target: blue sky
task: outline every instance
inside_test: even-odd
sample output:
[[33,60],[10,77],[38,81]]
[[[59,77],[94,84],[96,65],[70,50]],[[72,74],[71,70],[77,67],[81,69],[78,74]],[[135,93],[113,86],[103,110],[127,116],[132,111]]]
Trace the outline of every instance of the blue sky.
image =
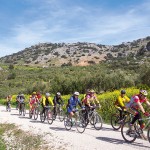
[[82,42],[89,42],[101,44],[112,45],[121,44],[122,42],[126,42],[131,41],[148,36],[150,36],[150,0],[84,0],[0,0],[0,57],[21,51],[25,48],[39,43],[48,42],[56,43],[61,42],[69,43]]

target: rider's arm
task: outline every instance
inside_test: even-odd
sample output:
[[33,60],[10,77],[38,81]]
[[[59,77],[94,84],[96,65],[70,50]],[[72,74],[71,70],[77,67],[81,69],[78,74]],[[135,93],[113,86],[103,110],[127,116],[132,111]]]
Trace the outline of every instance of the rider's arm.
[[90,106],[90,101],[88,97],[86,99],[86,106],[87,104],[90,108],[91,104]]
[[82,107],[82,103],[81,105],[80,99],[78,99],[78,104],[81,108]]
[[150,107],[150,102],[147,100],[145,101],[148,106]]
[[95,99],[94,97],[96,104],[98,104],[100,106],[99,100],[98,100],[96,96],[95,95]]
[[55,106],[57,104],[56,100],[56,96],[54,96],[53,102]]
[[142,112],[143,113],[145,113],[145,111],[141,103],[138,101],[137,104]]
[[64,102],[62,98],[59,100],[61,101],[61,105],[64,105]]
[[48,100],[51,105],[54,106],[53,99],[52,101],[51,97],[49,97]]
[[125,98],[125,102],[128,103],[130,100],[130,98],[126,96],[123,98]]
[[43,106],[45,106],[46,99],[47,98],[43,97],[42,102]]

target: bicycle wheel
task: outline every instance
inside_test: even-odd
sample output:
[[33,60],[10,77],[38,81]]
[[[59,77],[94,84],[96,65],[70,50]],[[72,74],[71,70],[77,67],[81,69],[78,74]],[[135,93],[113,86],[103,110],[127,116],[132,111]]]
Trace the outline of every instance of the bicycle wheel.
[[58,117],[61,122],[64,121],[65,116],[64,118],[64,116],[65,114],[63,110],[60,110],[59,114],[58,112]]
[[51,124],[53,123],[53,112],[49,109],[48,111],[47,109],[46,115],[48,123]]
[[148,128],[147,134],[147,138],[150,143],[150,128]]
[[22,111],[24,117],[26,113],[25,105],[23,103],[22,107]]
[[79,116],[76,121],[76,128],[79,133],[83,133],[85,130],[86,126],[85,119],[81,116]]
[[20,103],[19,110],[19,115],[22,115],[22,105]]
[[94,127],[96,130],[100,130],[102,127],[103,123],[102,118],[99,114],[95,114],[94,119]]
[[34,113],[34,120],[37,120],[39,113],[39,108],[37,108],[39,107],[35,108]]
[[31,120],[33,113],[33,111],[31,110],[29,110],[29,117]]
[[114,130],[119,130],[121,128],[121,124],[119,123],[120,119],[120,118],[119,114],[112,114],[111,119],[111,126],[112,126]]
[[41,112],[40,114],[40,118],[41,122],[44,122],[46,118],[45,114]]
[[67,116],[66,116],[64,120],[65,129],[68,130],[70,130],[72,126],[72,119]]
[[130,122],[127,121],[126,123],[125,121],[121,128],[121,133],[123,138],[126,142],[131,143],[135,141],[137,137],[136,131],[134,131],[130,130]]

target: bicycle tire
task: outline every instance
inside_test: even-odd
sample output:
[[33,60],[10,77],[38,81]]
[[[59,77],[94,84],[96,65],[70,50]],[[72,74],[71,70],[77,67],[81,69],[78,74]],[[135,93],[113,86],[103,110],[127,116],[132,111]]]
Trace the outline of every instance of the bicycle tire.
[[39,112],[39,108],[37,108],[39,107],[35,108],[34,113],[34,120],[37,120]]
[[134,133],[130,132],[130,131],[129,127],[130,123],[128,120],[126,123],[125,121],[122,125],[121,130],[121,134],[123,138],[127,143],[131,143],[135,141],[137,137],[136,132],[135,130]]
[[47,110],[46,113],[47,122],[50,124],[54,123],[53,122],[53,112],[51,110]]
[[67,116],[66,116],[64,120],[64,123],[65,129],[69,131],[72,127],[72,119]]
[[44,113],[40,113],[40,119],[42,123],[45,121],[46,117]]
[[150,143],[150,126],[147,131],[147,138]]
[[30,109],[29,112],[29,118],[32,119],[33,113]]
[[96,113],[94,117],[94,127],[97,131],[98,130],[102,129],[103,122],[102,117],[98,114]]
[[19,115],[22,115],[22,105],[20,103],[19,110]]
[[86,125],[85,118],[84,120],[83,116],[79,116],[76,120],[76,128],[79,133],[83,133],[85,131]]
[[23,116],[25,116],[26,113],[25,104],[23,104],[22,109]]
[[114,130],[119,130],[121,128],[121,124],[119,124],[120,118],[119,114],[115,113],[117,114],[112,114],[111,117],[111,126],[112,126]]
[[60,122],[64,121],[65,116],[65,112],[62,110],[60,110],[59,114],[58,112],[58,117],[60,121]]

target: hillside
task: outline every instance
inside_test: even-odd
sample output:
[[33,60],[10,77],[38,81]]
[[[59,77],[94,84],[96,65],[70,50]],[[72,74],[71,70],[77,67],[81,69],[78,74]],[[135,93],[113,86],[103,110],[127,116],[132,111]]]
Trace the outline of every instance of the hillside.
[[126,60],[130,60],[134,59],[134,62],[141,63],[146,60],[147,61],[148,60],[149,62],[150,54],[150,36],[145,38],[136,40],[131,42],[123,43],[119,45],[103,45],[92,43],[79,43],[81,42],[69,44],[65,43],[40,43],[36,45],[30,47],[18,52],[11,55],[0,58],[0,62],[3,63],[9,63],[19,65],[41,66],[45,67],[52,66],[85,66],[93,64],[98,64],[102,62],[103,61],[107,61],[112,62],[112,61],[125,58]]

